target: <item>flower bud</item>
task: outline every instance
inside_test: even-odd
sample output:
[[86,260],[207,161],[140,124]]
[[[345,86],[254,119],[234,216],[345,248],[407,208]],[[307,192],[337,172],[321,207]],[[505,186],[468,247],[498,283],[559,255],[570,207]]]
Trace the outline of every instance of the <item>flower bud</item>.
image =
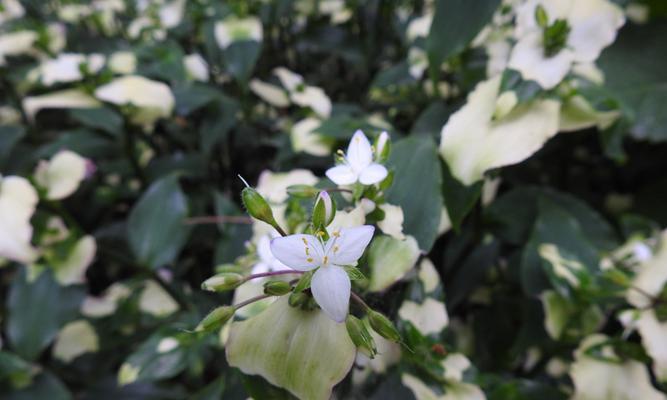
[[537,23],[538,26],[542,28],[546,28],[548,25],[548,16],[546,11],[544,7],[540,4],[539,3],[535,9],[535,19]]
[[256,219],[267,223],[273,226],[276,224],[271,208],[268,203],[259,192],[258,192],[253,188],[247,187],[241,192],[242,201],[249,215]]
[[242,284],[246,279],[240,274],[232,272],[223,272],[225,273],[220,273],[209,278],[202,283],[201,288],[205,290],[218,292],[230,290],[234,289]]
[[385,162],[388,158],[390,154],[391,150],[391,142],[388,133],[385,131],[380,134],[375,143],[376,155],[376,162]]
[[364,322],[352,315],[348,315],[346,322],[347,331],[352,341],[358,349],[372,359],[377,353],[376,343],[368,331]]
[[264,293],[270,295],[277,296],[281,296],[286,294],[290,292],[292,288],[288,282],[282,281],[269,281],[264,284]]
[[293,185],[287,187],[287,193],[292,196],[299,198],[311,198],[317,195],[319,190],[313,186],[301,184]]
[[235,312],[235,308],[232,306],[222,306],[216,308],[207,315],[198,325],[195,329],[195,332],[210,332],[220,328],[228,321],[232,318]]
[[321,191],[316,200],[312,216],[313,221],[313,225],[318,228],[328,226],[333,220],[335,216],[336,211],[335,207],[335,203],[333,199],[326,191]]
[[381,336],[387,339],[398,343],[401,341],[401,337],[398,331],[394,326],[389,319],[380,313],[373,310],[368,310],[368,318],[371,328],[377,333]]
[[309,297],[306,293],[302,292],[295,292],[297,293],[292,293],[289,297],[288,302],[290,306],[295,307],[301,307],[308,303]]

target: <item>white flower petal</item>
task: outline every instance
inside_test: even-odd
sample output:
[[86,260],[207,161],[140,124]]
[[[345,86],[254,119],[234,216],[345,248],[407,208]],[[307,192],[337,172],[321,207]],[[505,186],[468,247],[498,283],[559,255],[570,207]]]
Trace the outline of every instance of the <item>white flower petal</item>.
[[284,237],[274,238],[271,242],[270,247],[273,254],[280,262],[293,269],[301,271],[309,271],[321,265],[323,257],[323,249],[319,240],[314,235],[297,234]]
[[357,227],[341,229],[337,238],[335,232],[331,235],[333,236],[327,243],[327,247],[332,247],[330,254],[332,264],[341,265],[350,265],[356,262],[362,255],[367,246],[372,239],[375,228],[369,225],[365,225]]
[[361,171],[371,164],[373,155],[371,144],[361,130],[357,130],[349,143],[346,155],[346,159],[352,168],[357,171]]
[[372,163],[372,164],[362,170],[359,175],[359,182],[365,185],[369,185],[381,182],[387,176],[388,172],[386,168],[382,165],[376,163]]
[[353,183],[357,181],[357,175],[350,166],[346,165],[340,165],[331,168],[326,171],[326,176],[332,181],[338,185],[348,185]]
[[345,270],[335,265],[322,267],[317,270],[313,276],[311,284],[311,290],[315,299],[322,309],[330,318],[339,323],[345,321],[349,308],[349,300],[351,289],[351,282]]

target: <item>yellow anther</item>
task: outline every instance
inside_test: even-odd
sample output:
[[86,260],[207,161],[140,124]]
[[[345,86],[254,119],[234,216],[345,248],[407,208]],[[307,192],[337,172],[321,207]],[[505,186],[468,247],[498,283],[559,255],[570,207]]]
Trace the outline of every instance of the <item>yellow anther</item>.
[[324,256],[323,263],[324,264],[328,264],[328,256]]
[[336,153],[341,156],[343,156],[346,154],[340,149],[338,149]]
[[307,262],[312,263],[313,262],[313,258],[309,257],[308,259],[307,257]]
[[309,249],[307,246],[305,249],[305,254],[308,255],[309,255]]
[[339,245],[338,247],[337,245],[333,247],[333,252],[336,253],[339,249]]
[[316,236],[320,237],[324,236],[324,232],[322,231],[317,231],[316,234]]
[[340,238],[340,232],[338,231],[334,231],[332,234],[333,236],[338,238],[339,236]]
[[306,239],[304,238],[302,238],[303,243],[307,246],[308,246],[308,243]]

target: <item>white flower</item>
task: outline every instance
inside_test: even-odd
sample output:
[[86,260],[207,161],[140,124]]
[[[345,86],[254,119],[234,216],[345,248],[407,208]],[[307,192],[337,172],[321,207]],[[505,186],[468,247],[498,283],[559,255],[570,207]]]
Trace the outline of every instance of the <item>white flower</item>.
[[62,150],[53,156],[50,161],[40,161],[35,172],[35,181],[42,187],[46,188],[47,192],[46,197],[50,200],[59,200],[67,197],[77,190],[81,181],[85,178],[87,169],[87,160],[76,153],[68,150]]
[[384,166],[373,162],[373,150],[370,143],[361,130],[356,131],[351,140],[344,158],[344,163],[335,167],[331,168],[326,171],[326,176],[338,185],[347,185],[352,184],[358,181],[365,185],[370,185],[381,182],[387,176],[388,172]]
[[230,16],[215,24],[214,36],[220,48],[225,49],[235,42],[240,41],[252,41],[261,42],[263,37],[263,31],[261,22],[258,18],[252,17],[241,19],[234,16]]
[[309,271],[317,269],[312,277],[311,290],[315,299],[325,313],[336,322],[343,322],[347,316],[351,289],[351,283],[346,271],[342,266],[355,264],[373,237],[374,227],[367,225],[344,229],[332,232],[331,237],[328,241],[323,242],[313,235],[299,234],[276,238],[271,241],[271,251],[275,257],[290,268],[301,271]]
[[6,22],[10,20],[22,17],[25,13],[24,9],[18,0],[2,0],[0,3],[0,25],[2,25]]
[[[517,9],[516,36],[518,40],[510,56],[509,67],[518,70],[526,80],[534,80],[547,90],[558,84],[569,71],[573,63],[591,62],[598,58],[602,50],[614,41],[617,30],[626,22],[622,9],[609,1],[605,0],[529,0]],[[539,5],[546,11],[549,26],[557,20],[565,20],[569,26],[570,30],[563,48],[551,56],[545,54],[542,28],[538,26],[534,12]]]
[[0,178],[0,257],[23,263],[33,262],[37,257],[37,251],[31,244],[32,233],[33,229],[30,222],[38,201],[38,197],[36,191],[25,178],[14,176]]
[[184,65],[188,75],[194,79],[199,81],[206,82],[209,80],[209,69],[208,65],[201,55],[197,53],[188,55],[184,59]]
[[288,268],[274,256],[271,250],[271,235],[264,235],[258,240],[257,247],[257,253],[259,261],[253,266],[251,273],[254,274],[269,272],[273,271],[284,270]]

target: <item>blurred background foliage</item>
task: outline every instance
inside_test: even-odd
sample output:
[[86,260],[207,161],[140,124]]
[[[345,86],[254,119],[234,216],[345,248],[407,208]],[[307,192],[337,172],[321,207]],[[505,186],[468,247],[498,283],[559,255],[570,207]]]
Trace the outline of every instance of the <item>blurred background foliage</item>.
[[[486,80],[488,57],[484,47],[470,44],[500,8],[510,3],[497,0],[370,1],[129,1],[99,0],[87,2],[21,0],[23,15],[11,17],[11,1],[0,2],[0,29],[0,173],[30,177],[38,163],[67,148],[93,163],[77,191],[64,200],[41,200],[30,223],[41,240],[54,230],[49,221],[56,215],[66,226],[64,236],[39,263],[6,262],[0,273],[2,348],[0,352],[0,397],[10,399],[129,398],[182,399],[289,398],[289,393],[228,366],[219,335],[195,336],[186,333],[214,306],[231,301],[231,296],[201,292],[200,284],[220,266],[248,253],[245,243],[252,238],[252,227],[245,223],[198,224],[194,216],[243,216],[238,193],[244,187],[237,174],[255,183],[263,171],[310,170],[319,177],[332,165],[332,153],[345,145],[357,128],[372,136],[389,131],[395,146],[388,164],[395,172],[393,187],[386,193],[388,202],[401,206],[405,217],[403,231],[417,238],[423,256],[434,264],[442,284],[433,296],[446,304],[451,326],[436,335],[425,335],[408,323],[399,324],[407,342],[417,353],[404,352],[401,361],[356,383],[351,374],[335,389],[336,398],[423,399],[405,386],[402,374],[408,371],[437,387],[440,352],[462,352],[473,362],[464,379],[479,386],[489,399],[562,399],[573,395],[573,381],[566,373],[582,340],[594,332],[605,334],[618,357],[652,366],[638,332],[628,332],[615,315],[627,307],[618,284],[598,266],[624,244],[637,238],[651,244],[667,224],[667,120],[663,110],[667,97],[667,4],[659,0],[636,2],[647,14],[641,23],[629,20],[597,61],[606,84],[580,88],[578,92],[599,109],[620,110],[620,117],[608,128],[587,127],[580,132],[557,134],[527,161],[488,173],[486,181],[467,186],[458,181],[437,153],[442,127],[480,81]],[[121,75],[136,75],[167,84],[174,106],[103,103],[82,107],[49,102],[43,96],[73,89],[88,97]],[[273,69],[282,66],[301,75],[305,84],[323,90],[325,99],[289,100],[279,107],[258,95],[256,79],[281,87]],[[91,61],[78,65],[80,77],[47,82],[47,73],[33,77],[40,62],[67,53],[104,55],[104,66],[93,70]],[[83,278],[69,283],[58,278],[58,260],[66,259],[83,235],[92,235],[97,251]],[[403,299],[424,300],[420,281],[406,278],[382,293],[370,295],[368,303],[395,319]],[[216,35],[217,24],[230,18],[258,18],[263,32],[258,40],[251,35],[224,46]],[[556,272],[559,255],[582,264],[576,288]],[[409,37],[410,22],[430,13],[434,19],[426,36]],[[35,32],[27,52],[10,53],[18,39],[4,36],[21,31]],[[294,131],[305,118],[312,118],[318,136],[305,144]],[[562,327],[545,326],[545,304],[552,300],[563,316]],[[444,234],[438,229],[443,205],[454,227]],[[111,66],[112,55],[120,51],[134,61]],[[528,98],[536,83],[522,81],[516,85]],[[651,385],[664,392],[666,385],[651,371]],[[189,65],[184,61],[196,53],[202,60]],[[429,59],[416,62],[411,53]],[[548,245],[558,247],[554,257]]]

